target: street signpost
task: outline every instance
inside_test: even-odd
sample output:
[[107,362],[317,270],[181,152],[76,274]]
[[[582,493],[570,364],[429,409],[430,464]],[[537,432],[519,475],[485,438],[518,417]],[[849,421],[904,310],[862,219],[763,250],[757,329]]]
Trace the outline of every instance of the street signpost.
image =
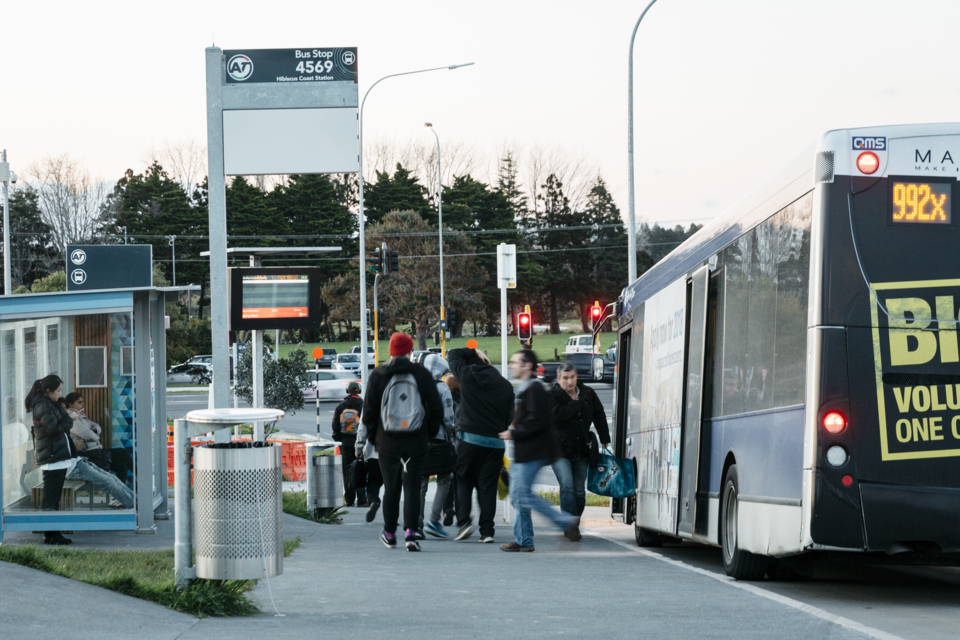
[[67,291],[87,291],[107,289],[127,289],[152,287],[152,245],[67,245],[66,260]]
[[497,246],[497,282],[501,292],[501,339],[502,375],[507,379],[508,371],[507,340],[508,336],[507,321],[508,317],[507,310],[507,290],[516,288],[516,245],[502,243]]

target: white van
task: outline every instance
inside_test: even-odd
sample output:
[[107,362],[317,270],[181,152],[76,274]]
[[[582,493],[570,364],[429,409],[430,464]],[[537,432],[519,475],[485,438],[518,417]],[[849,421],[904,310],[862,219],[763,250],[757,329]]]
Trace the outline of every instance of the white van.
[[593,353],[593,336],[588,334],[586,335],[581,335],[570,337],[566,343],[565,353],[569,354],[574,353]]

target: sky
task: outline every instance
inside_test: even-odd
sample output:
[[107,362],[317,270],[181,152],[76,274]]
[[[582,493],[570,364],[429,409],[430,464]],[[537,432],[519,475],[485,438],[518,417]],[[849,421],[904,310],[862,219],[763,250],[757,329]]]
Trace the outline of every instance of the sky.
[[[523,155],[540,147],[577,159],[603,177],[624,214],[627,208],[627,68],[630,34],[647,1],[488,0],[484,3],[361,0],[339,3],[225,1],[77,2],[7,2],[0,13],[3,96],[0,106],[0,148],[7,148],[12,169],[23,176],[33,161],[66,153],[82,162],[94,176],[113,182],[128,168],[142,172],[148,150],[166,141],[205,140],[204,48],[214,44],[222,49],[357,46],[361,96],[382,75],[470,61],[474,66],[386,80],[371,93],[365,113],[364,139],[431,142],[423,123],[431,120],[443,143],[473,147],[486,162],[476,170],[480,179],[495,177],[497,153],[509,147]],[[957,121],[960,81],[953,71],[956,24],[960,24],[960,1],[806,0],[657,0],[639,28],[634,58],[637,217],[650,222],[704,221],[718,215],[829,129],[886,124]]]

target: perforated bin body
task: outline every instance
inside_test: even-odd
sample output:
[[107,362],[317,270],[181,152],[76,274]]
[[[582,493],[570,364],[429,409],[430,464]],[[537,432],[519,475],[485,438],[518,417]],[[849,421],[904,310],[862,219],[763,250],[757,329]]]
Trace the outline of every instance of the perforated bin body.
[[194,449],[194,511],[196,571],[197,577],[211,579],[257,579],[282,574],[283,545],[281,524],[282,502],[281,446],[267,443],[231,443],[199,446]]
[[343,494],[342,459],[340,455],[313,455],[312,449],[308,449],[308,462],[310,469],[308,500],[308,507],[312,509],[329,508],[336,508],[343,505]]

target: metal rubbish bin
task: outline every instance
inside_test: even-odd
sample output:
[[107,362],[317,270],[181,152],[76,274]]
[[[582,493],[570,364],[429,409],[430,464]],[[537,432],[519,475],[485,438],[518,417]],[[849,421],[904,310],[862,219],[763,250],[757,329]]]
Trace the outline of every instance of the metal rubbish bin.
[[339,443],[307,443],[306,448],[308,466],[307,507],[312,510],[337,508],[343,506],[343,494],[342,459],[340,455],[321,455],[322,451],[330,449]]
[[281,446],[262,442],[204,444],[194,448],[195,538],[196,574],[198,578],[215,579],[258,579],[282,574],[283,543],[281,526],[282,495]]

